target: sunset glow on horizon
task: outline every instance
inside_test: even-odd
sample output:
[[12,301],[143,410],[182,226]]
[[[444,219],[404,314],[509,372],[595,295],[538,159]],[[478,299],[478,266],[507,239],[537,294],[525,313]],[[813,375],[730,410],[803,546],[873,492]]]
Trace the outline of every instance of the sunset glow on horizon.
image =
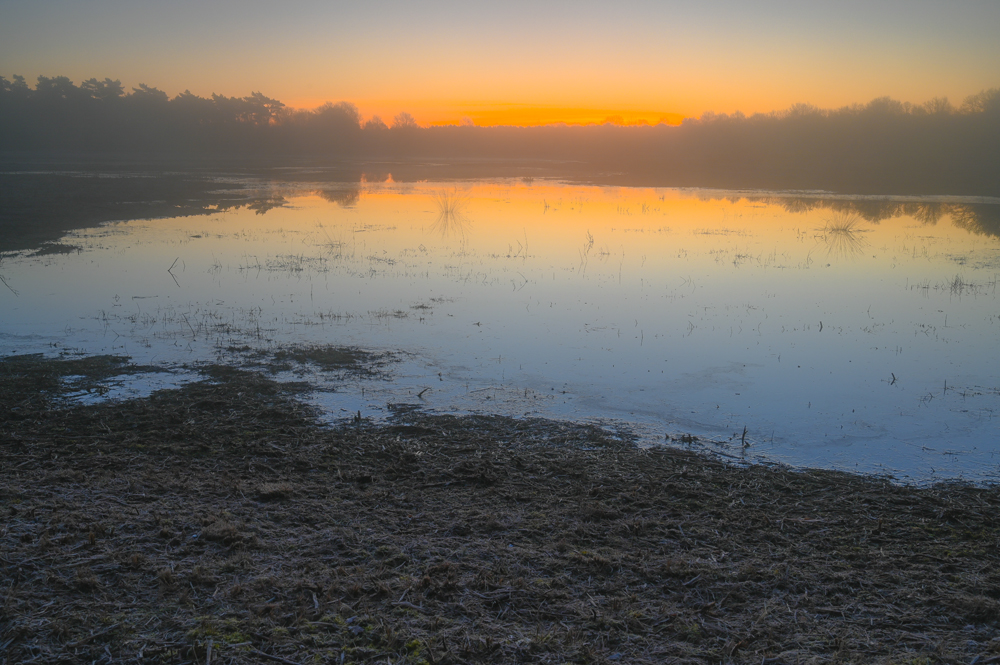
[[773,1],[746,6],[731,1],[700,4],[629,2],[612,10],[602,3],[518,2],[490,5],[439,1],[414,5],[388,0],[349,6],[301,0],[276,7],[272,3],[220,1],[205,5],[187,0],[169,4],[55,0],[7,5],[0,31],[0,76],[24,75],[31,86],[38,76],[66,76],[78,83],[91,77],[120,79],[127,91],[143,82],[174,96],[187,90],[205,98],[214,93],[239,98],[258,91],[293,108],[314,108],[326,102],[355,104],[365,119],[378,115],[389,125],[396,113],[409,112],[419,124],[532,125],[558,123],[672,124],[707,113],[768,113],[802,103],[836,109],[885,96],[918,105],[945,96],[957,107],[967,96],[1000,85],[999,3],[989,0],[846,3],[816,6]]

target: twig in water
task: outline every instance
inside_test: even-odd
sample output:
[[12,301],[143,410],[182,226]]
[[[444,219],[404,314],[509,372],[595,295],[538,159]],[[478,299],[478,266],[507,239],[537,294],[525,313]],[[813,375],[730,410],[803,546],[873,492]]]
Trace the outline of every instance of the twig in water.
[[11,287],[6,281],[3,277],[4,276],[0,275],[0,282],[1,282],[16,296],[14,297],[19,297],[19,296],[18,292]]
[[177,257],[168,269],[167,271],[175,282],[179,289],[180,287],[179,283],[176,277],[172,271],[176,264],[179,260],[179,257]]
[[[11,287],[6,281],[2,275],[0,275],[0,281],[16,296],[14,297],[19,297],[18,292]],[[0,264],[1,266],[4,260],[0,257]]]
[[187,316],[186,315],[182,315],[182,317],[192,333],[193,338],[191,339],[196,340],[196,333],[195,331],[188,320]]

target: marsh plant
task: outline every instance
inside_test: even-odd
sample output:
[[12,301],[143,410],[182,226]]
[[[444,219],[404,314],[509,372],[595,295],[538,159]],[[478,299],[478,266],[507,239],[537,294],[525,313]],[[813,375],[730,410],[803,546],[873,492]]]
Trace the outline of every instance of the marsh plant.
[[997,279],[994,276],[994,279],[982,282],[973,282],[960,274],[956,274],[954,278],[946,282],[943,288],[947,287],[951,295],[960,297],[964,295],[978,296],[996,292]]
[[456,235],[463,238],[470,227],[471,222],[466,213],[468,197],[456,190],[439,192],[434,196],[438,211],[438,215],[431,228],[443,236]]
[[827,246],[828,255],[843,258],[856,258],[864,251],[868,243],[860,234],[864,232],[861,228],[862,218],[855,213],[839,212],[832,217],[827,219],[825,225],[822,229],[821,241]]

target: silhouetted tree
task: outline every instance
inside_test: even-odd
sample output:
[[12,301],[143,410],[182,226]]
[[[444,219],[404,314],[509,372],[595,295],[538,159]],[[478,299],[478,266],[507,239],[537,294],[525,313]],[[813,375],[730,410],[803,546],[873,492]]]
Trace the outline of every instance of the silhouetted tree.
[[[141,82],[138,88],[133,88],[130,97],[133,102],[148,104],[166,104],[169,99],[166,93],[154,87],[151,87]],[[184,95],[193,96],[189,91],[185,91]]]
[[993,114],[1000,113],[1000,88],[992,88],[966,98],[961,108],[961,112],[971,114],[976,113]]
[[941,116],[948,116],[955,112],[954,108],[946,97],[939,97],[928,101],[921,107],[914,108],[913,112],[918,115],[923,111],[929,114]]
[[411,114],[407,112],[399,112],[394,118],[393,129],[411,129],[419,127]]
[[124,88],[119,80],[112,80],[106,77],[103,81],[99,81],[95,78],[91,78],[81,83],[80,89],[85,93],[97,100],[108,102],[120,100],[125,94]]
[[901,193],[1000,194],[1000,89],[989,89],[967,98],[958,110],[942,97],[917,106],[882,96],[867,103],[827,111],[799,103],[782,112],[752,115],[707,113],[676,126],[623,126],[618,122],[586,126],[496,127],[457,126],[420,128],[408,112],[397,113],[390,127],[376,116],[363,123],[358,109],[351,103],[327,103],[311,111],[293,110],[257,91],[245,97],[201,97],[186,91],[174,97],[143,83],[127,92],[118,80],[90,78],[77,86],[65,76],[39,77],[33,89],[17,74],[10,81],[0,76],[0,150],[43,150],[196,154],[315,155],[355,158],[529,159],[555,160],[595,171],[620,173],[633,184],[775,189],[825,189],[858,193]]

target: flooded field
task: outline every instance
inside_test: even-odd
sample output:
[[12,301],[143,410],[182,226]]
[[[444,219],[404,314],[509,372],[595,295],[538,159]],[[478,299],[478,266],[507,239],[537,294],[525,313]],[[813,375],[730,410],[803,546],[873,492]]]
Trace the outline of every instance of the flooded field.
[[[391,405],[412,404],[438,412],[480,412],[596,421],[627,430],[648,444],[671,442],[735,457],[894,475],[908,482],[958,478],[987,482],[1000,479],[1000,307],[996,286],[1000,273],[999,202],[986,199],[863,199],[742,192],[586,186],[524,179],[400,183],[271,184],[255,205],[199,216],[120,222],[75,232],[39,250],[4,254],[0,263],[0,351],[11,353],[122,354],[169,371],[141,373],[80,393],[86,399],[141,393],[196,377],[198,364],[219,361],[259,366],[280,378],[313,383],[311,398],[333,418],[386,416]],[[369,372],[345,372],[344,348],[363,350]]]

